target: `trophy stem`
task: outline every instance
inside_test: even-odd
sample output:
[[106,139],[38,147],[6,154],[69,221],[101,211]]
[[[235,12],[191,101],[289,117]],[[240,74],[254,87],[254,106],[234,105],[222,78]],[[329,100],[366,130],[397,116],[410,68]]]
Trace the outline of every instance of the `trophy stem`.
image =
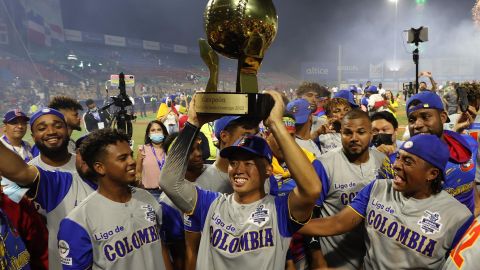
[[247,56],[241,56],[238,61],[237,75],[236,92],[239,93],[258,93],[258,84],[257,71],[263,59],[255,57]]

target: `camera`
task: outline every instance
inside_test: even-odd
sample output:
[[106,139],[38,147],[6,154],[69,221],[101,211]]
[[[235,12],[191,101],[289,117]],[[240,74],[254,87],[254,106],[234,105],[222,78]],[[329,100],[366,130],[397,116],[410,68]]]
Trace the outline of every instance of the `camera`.
[[457,87],[456,90],[458,98],[458,105],[461,111],[464,113],[468,111],[469,102],[468,97],[468,90],[462,87]]

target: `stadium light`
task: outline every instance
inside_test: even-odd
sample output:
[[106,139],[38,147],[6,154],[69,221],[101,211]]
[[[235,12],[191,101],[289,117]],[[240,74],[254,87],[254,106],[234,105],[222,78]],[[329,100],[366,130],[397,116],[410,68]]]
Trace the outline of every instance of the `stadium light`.
[[425,5],[426,4],[426,0],[416,0],[416,4],[419,5]]

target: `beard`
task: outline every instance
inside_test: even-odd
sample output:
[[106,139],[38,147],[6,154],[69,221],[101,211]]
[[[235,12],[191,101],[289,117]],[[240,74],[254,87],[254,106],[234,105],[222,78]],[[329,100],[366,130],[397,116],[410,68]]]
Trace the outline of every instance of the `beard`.
[[63,140],[62,144],[59,146],[54,148],[50,148],[45,145],[42,141],[36,141],[35,144],[39,150],[41,154],[51,159],[55,159],[59,157],[63,153],[68,151],[69,137],[64,137]]
[[343,150],[345,154],[348,158],[350,160],[355,160],[361,156],[367,151],[370,149],[367,147],[363,148],[359,151],[358,152],[356,151],[354,152],[349,149],[345,147],[343,147]]

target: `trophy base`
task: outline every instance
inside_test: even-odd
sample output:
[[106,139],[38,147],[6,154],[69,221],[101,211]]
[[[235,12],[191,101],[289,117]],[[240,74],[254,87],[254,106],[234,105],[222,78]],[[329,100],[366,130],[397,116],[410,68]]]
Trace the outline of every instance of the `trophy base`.
[[273,98],[269,94],[251,93],[241,93],[219,92],[203,92],[195,94],[195,109],[197,114],[220,115],[232,115],[247,116],[261,119],[262,120],[266,119],[269,115],[272,108],[273,108],[274,102]]

